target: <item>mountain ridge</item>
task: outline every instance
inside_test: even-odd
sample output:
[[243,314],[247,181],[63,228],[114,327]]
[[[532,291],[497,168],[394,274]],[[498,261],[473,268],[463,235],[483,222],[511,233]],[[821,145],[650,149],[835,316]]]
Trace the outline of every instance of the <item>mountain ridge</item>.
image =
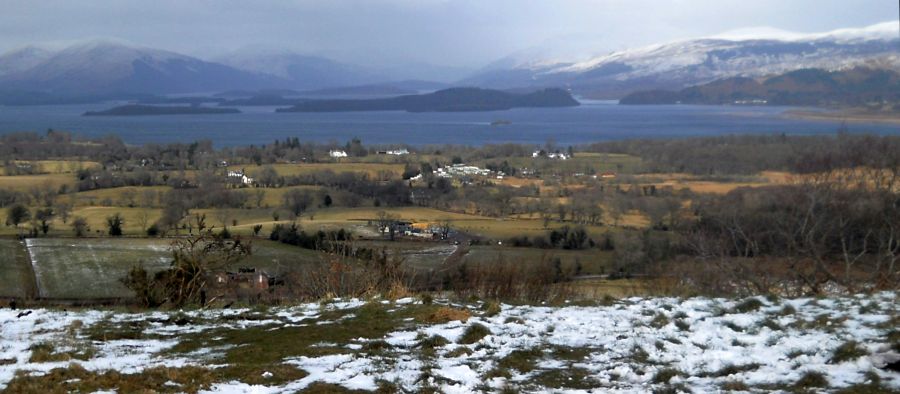
[[891,70],[873,69],[862,67],[847,70],[831,71],[820,69],[802,69],[763,78],[732,77],[718,80],[705,84],[690,87],[677,91],[655,90],[636,92],[622,98],[619,103],[628,105],[653,104],[706,104],[711,105],[734,104],[809,106],[844,107],[852,107],[894,105],[900,103],[900,73]]
[[653,89],[678,89],[723,78],[737,76],[757,77],[804,68],[844,69],[864,65],[880,64],[884,67],[900,68],[900,57],[897,50],[900,40],[898,22],[887,22],[856,29],[840,29],[822,33],[799,34],[789,37],[760,37],[749,39],[742,37],[707,37],[656,44],[614,52],[577,62],[556,61],[532,62],[519,61],[513,68],[485,70],[463,81],[465,83],[494,88],[508,88],[516,86],[569,86],[578,94],[591,98],[619,98],[635,91]]

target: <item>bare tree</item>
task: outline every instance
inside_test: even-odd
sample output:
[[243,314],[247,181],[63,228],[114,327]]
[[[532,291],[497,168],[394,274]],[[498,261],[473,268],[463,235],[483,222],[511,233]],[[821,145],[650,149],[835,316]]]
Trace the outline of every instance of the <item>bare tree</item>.
[[254,198],[255,204],[257,208],[262,208],[262,205],[265,200],[266,192],[264,189],[260,188],[256,188],[254,191]]
[[135,207],[136,203],[137,193],[134,189],[130,188],[124,188],[120,193],[120,204],[124,206],[131,207]]
[[227,229],[228,226],[232,219],[234,215],[231,209],[223,208],[221,209],[216,209],[215,214],[217,221],[221,224],[223,229]]
[[150,189],[144,189],[141,194],[141,200],[140,205],[146,208],[151,208],[155,206],[158,198],[156,190]]
[[150,214],[150,210],[145,208],[141,208],[138,212],[136,216],[137,221],[142,233],[146,232],[149,224]]
[[286,192],[283,197],[283,205],[292,214],[293,218],[299,218],[300,216],[308,207],[313,201],[313,196],[308,191],[299,189],[291,189]]
[[76,237],[82,237],[90,231],[89,225],[86,220],[82,217],[75,217],[72,222],[72,227]]
[[125,286],[134,291],[139,300],[149,307],[167,304],[178,307],[198,300],[211,273],[222,270],[228,266],[251,254],[251,245],[238,238],[231,240],[216,236],[206,234],[195,237],[177,239],[171,244],[173,259],[169,269],[152,276],[141,266],[134,267],[122,281]]
[[72,199],[65,201],[58,201],[54,207],[54,211],[62,221],[65,225],[67,223],[74,205]]

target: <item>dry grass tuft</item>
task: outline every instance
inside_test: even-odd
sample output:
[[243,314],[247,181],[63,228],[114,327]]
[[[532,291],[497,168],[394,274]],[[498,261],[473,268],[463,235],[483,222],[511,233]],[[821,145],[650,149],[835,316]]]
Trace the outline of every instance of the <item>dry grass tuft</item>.
[[433,324],[442,324],[457,320],[464,323],[471,317],[471,313],[467,310],[448,307],[441,307],[422,318],[422,322]]

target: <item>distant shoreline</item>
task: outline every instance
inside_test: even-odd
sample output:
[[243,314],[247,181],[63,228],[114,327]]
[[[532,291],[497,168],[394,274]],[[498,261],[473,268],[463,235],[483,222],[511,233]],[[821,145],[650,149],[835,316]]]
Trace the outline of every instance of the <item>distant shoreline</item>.
[[212,114],[236,114],[242,112],[235,108],[218,108],[191,106],[167,106],[139,105],[131,104],[116,107],[101,111],[90,111],[86,112],[81,116],[148,116],[171,115],[189,115]]
[[816,120],[843,121],[855,123],[876,123],[895,124],[900,125],[900,113],[888,113],[884,114],[856,112],[848,110],[823,112],[794,110],[784,112],[783,116],[787,118],[810,120]]

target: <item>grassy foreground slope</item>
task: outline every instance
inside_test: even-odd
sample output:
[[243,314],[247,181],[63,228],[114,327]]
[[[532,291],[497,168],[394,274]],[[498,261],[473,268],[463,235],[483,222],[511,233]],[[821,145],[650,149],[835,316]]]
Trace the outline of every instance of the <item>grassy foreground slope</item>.
[[15,311],[0,310],[0,390],[20,393],[117,391],[122,392],[331,392],[778,392],[896,392],[900,387],[900,374],[883,368],[885,352],[899,347],[896,292],[869,296],[787,299],[632,298],[589,306],[520,306],[473,303],[423,302],[410,298],[391,301],[340,300],[266,309],[197,310],[184,312],[128,313],[92,310],[64,312],[43,309],[18,319]]

